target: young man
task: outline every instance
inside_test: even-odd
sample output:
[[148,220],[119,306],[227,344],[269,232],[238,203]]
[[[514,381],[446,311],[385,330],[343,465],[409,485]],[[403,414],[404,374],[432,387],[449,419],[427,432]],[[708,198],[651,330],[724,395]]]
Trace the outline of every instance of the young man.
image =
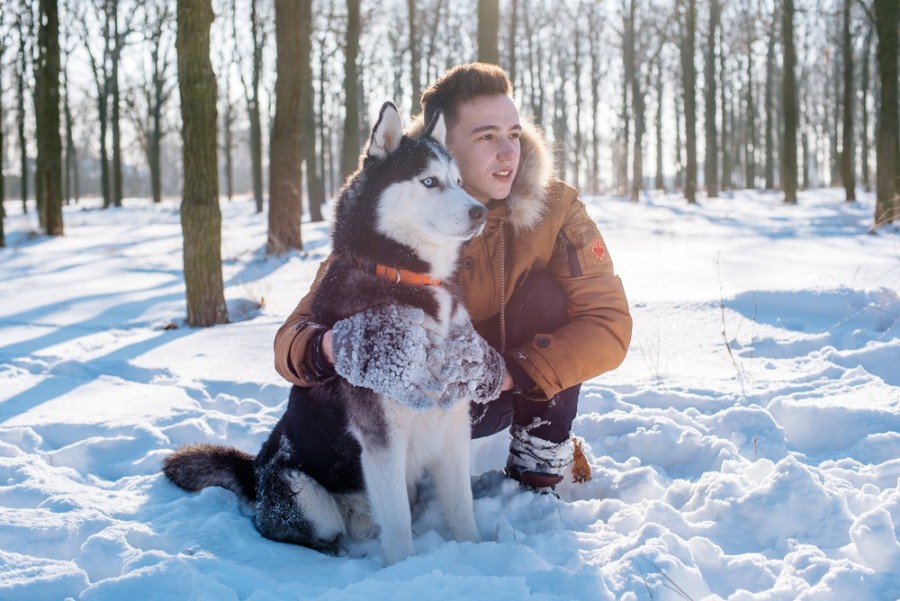
[[[490,209],[485,231],[466,245],[461,264],[460,279],[468,309],[479,335],[502,354],[506,365],[500,397],[486,404],[472,404],[473,438],[482,437],[510,428],[511,440],[506,475],[533,489],[550,489],[562,480],[574,456],[571,434],[581,382],[619,366],[630,343],[632,322],[621,280],[616,276],[605,242],[573,188],[551,176],[552,159],[540,132],[520,119],[507,75],[497,66],[475,63],[453,67],[423,93],[421,104],[425,124],[441,110],[447,123],[447,146],[460,166],[463,189]],[[334,376],[331,332],[309,321],[310,292],[275,335],[275,362],[277,371],[294,385],[290,402],[302,403],[305,389]],[[310,416],[323,421],[323,431],[329,427],[327,415]]]

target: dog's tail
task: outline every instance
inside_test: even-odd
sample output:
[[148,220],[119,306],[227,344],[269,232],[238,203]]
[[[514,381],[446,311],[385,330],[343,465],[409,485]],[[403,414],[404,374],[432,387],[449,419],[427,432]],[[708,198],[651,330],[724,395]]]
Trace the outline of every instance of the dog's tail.
[[256,498],[256,485],[254,471],[254,456],[234,448],[208,444],[191,444],[182,446],[164,459],[162,470],[169,480],[183,489],[194,492],[210,486],[219,486],[230,490],[248,502],[254,502]]

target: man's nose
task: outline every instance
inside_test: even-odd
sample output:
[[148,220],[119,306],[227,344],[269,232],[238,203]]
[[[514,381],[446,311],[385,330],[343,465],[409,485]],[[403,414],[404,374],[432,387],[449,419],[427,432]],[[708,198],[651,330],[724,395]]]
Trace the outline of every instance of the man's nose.
[[508,139],[504,139],[500,141],[500,147],[498,148],[497,155],[498,159],[506,161],[514,159],[518,151],[516,146],[512,140]]

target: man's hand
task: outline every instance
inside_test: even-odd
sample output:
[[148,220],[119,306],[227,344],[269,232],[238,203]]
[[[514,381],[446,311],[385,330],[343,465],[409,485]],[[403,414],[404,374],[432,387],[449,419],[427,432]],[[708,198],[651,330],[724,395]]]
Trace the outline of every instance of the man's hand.
[[443,354],[442,360],[441,379],[446,385],[446,390],[440,398],[441,405],[446,408],[460,401],[470,401],[485,403],[497,398],[502,390],[514,388],[511,376],[506,372],[504,360],[500,354],[494,349],[467,323],[450,331],[442,346]]
[[361,312],[339,321],[323,337],[322,351],[326,359],[333,358],[335,370],[351,384],[367,388],[417,410],[427,410],[433,408],[447,386],[433,374],[430,368],[435,361],[434,344],[424,326],[425,314],[421,309],[404,306],[387,306]]

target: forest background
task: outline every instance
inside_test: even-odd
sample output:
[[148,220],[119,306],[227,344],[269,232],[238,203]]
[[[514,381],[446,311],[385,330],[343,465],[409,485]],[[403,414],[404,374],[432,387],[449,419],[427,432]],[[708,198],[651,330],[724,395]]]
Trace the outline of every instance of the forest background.
[[[873,229],[898,215],[898,31],[900,4],[893,0],[558,0],[253,1],[240,0],[4,0],[0,23],[0,194],[5,201],[36,199],[38,229],[55,236],[63,233],[61,204],[101,195],[104,207],[121,206],[123,196],[183,196],[186,279],[193,273],[190,256],[202,256],[201,271],[216,268],[215,236],[193,245],[191,232],[217,230],[217,199],[251,191],[258,211],[270,210],[268,253],[302,248],[300,220],[323,220],[323,206],[355,166],[375,112],[384,100],[393,99],[407,115],[416,115],[420,91],[451,65],[477,60],[500,64],[511,74],[522,113],[544,129],[555,150],[558,175],[587,193],[626,194],[636,201],[651,190],[682,190],[687,203],[741,189],[781,190],[787,203],[796,202],[797,188],[841,185],[852,202],[858,187],[876,190]],[[189,323],[201,326],[228,320],[218,293],[199,292],[205,299],[189,308]]]

